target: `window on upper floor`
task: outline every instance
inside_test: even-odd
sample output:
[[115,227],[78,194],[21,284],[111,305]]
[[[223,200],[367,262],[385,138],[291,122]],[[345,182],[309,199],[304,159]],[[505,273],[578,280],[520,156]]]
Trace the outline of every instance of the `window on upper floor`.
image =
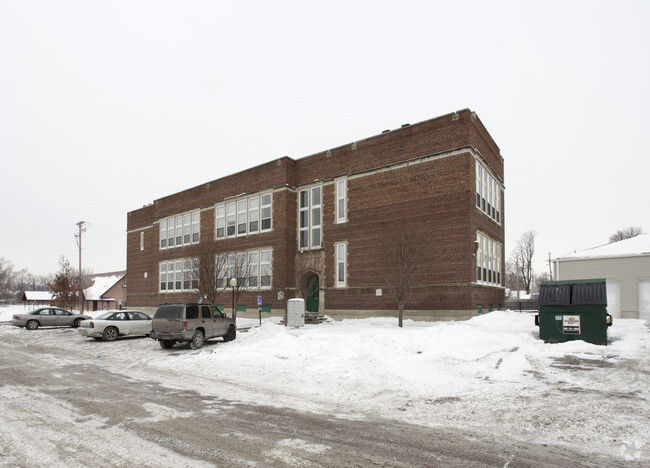
[[160,249],[166,249],[199,243],[200,237],[200,210],[194,211],[166,218],[160,220]]
[[322,247],[322,186],[319,185],[308,188],[299,191],[298,204],[298,219],[299,243],[298,247],[301,249],[316,249]]
[[337,181],[336,182],[336,223],[339,224],[347,222],[347,179],[342,179]]
[[216,239],[222,239],[230,237],[238,237],[267,232],[272,229],[272,195],[271,192],[239,199],[215,206],[215,235]]
[[501,185],[486,167],[477,159],[475,163],[476,167],[476,207],[496,222],[501,224],[501,216],[500,209],[502,189]]

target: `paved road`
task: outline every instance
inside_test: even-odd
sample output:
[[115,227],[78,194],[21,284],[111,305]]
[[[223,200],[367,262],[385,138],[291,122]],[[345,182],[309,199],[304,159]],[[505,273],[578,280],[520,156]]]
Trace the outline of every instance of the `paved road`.
[[0,466],[102,466],[258,466],[349,467],[474,466],[480,467],[579,466],[621,466],[621,461],[575,453],[564,448],[526,444],[512,440],[502,434],[472,434],[441,428],[435,429],[368,417],[362,420],[239,403],[220,394],[221,388],[215,388],[211,396],[197,394],[181,375],[165,374],[164,386],[157,371],[135,373],[125,364],[121,370],[76,357],[67,350],[39,344],[38,338],[25,343],[23,335],[3,333],[0,348]]

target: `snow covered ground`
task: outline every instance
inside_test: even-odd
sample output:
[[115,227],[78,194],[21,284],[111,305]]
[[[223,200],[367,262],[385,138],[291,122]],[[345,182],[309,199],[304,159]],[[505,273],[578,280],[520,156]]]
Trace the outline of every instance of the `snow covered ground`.
[[[461,322],[405,322],[404,329],[397,328],[397,319],[361,319],[310,325],[297,329],[284,327],[275,319],[266,319],[260,328],[256,320],[238,319],[238,326],[254,326],[246,332],[240,332],[235,342],[208,344],[198,352],[182,348],[164,351],[151,339],[125,340],[86,348],[87,338],[53,329],[38,338],[83,353],[102,351],[86,358],[99,359],[123,373],[158,372],[166,376],[178,374],[197,391],[212,395],[217,386],[223,398],[251,403],[279,406],[361,419],[370,414],[430,426],[451,427],[506,436],[528,441],[566,445],[590,452],[616,455],[625,460],[650,460],[650,330],[646,321],[618,319],[609,330],[609,346],[599,346],[577,341],[561,344],[546,344],[539,340],[532,315],[500,310]],[[0,321],[10,321],[12,313],[25,311],[22,307],[0,308]],[[1,325],[0,334],[26,334],[34,332]]]

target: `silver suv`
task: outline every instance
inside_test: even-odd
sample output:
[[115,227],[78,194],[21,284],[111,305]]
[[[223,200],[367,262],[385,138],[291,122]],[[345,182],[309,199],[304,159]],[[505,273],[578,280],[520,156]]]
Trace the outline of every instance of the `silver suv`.
[[236,321],[226,316],[217,306],[197,303],[181,303],[179,304],[166,304],[159,307],[153,317],[150,337],[159,341],[161,347],[168,349],[178,342],[189,342],[191,349],[199,349],[203,345],[205,340],[214,337],[223,337],[224,341],[233,341],[236,337]]

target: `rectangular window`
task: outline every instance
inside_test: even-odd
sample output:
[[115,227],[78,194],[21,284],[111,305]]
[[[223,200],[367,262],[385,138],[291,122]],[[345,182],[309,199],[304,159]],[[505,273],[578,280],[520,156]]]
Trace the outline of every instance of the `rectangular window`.
[[220,239],[225,237],[225,205],[220,205],[216,207],[216,239]]
[[167,246],[167,220],[162,220],[160,224],[160,248],[164,250]]
[[183,262],[181,261],[176,261],[175,264],[175,289],[177,290],[181,290],[182,286],[183,276]]
[[484,284],[501,285],[501,278],[502,264],[501,255],[502,247],[500,243],[495,241],[479,232],[477,234],[477,241],[479,244],[476,257],[477,267],[477,282]]
[[257,233],[259,230],[259,197],[252,197],[248,199],[248,210],[249,234]]
[[271,193],[261,195],[261,231],[263,232],[268,231],[272,229],[272,198]]
[[183,262],[183,290],[189,290],[191,286],[191,280],[192,272],[191,263],[189,259],[185,259]]
[[182,231],[183,233],[182,221],[183,217],[178,215],[175,219],[175,228],[176,236],[175,245],[177,246],[181,246],[182,244]]
[[299,193],[299,248],[302,249],[308,248],[308,244],[309,216],[309,190],[301,190]]
[[141,232],[140,235],[140,251],[144,251],[144,232]]
[[335,243],[336,249],[336,287],[346,287],[346,269],[347,243]]
[[237,202],[237,235],[245,235],[247,232],[247,201],[248,200],[244,199]]
[[248,288],[257,288],[259,285],[259,264],[258,260],[259,254],[256,250],[248,253]]
[[215,269],[217,273],[217,280],[216,278],[218,288],[226,288],[226,274],[225,267],[226,257],[223,255],[217,255],[215,258]]
[[235,276],[236,274],[238,284],[242,287],[246,287],[247,272],[246,271],[246,254],[242,252],[236,254],[236,269]]
[[173,291],[174,289],[174,262],[168,262],[167,265],[167,290],[169,291]]
[[227,237],[235,236],[236,222],[236,205],[234,202],[226,205],[226,219]]
[[317,248],[321,247],[321,205],[322,201],[321,198],[322,190],[320,186],[312,187],[311,192],[311,228],[310,232],[311,240],[311,248]]
[[347,219],[347,185],[346,180],[339,180],[336,184],[336,222],[340,224],[341,223],[345,223]]
[[187,245],[191,243],[191,214],[188,213],[183,216],[183,245]]
[[167,233],[168,237],[168,244],[167,242],[168,247],[173,247],[174,245],[174,218],[169,218],[168,221],[168,229]]
[[264,250],[260,252],[260,288],[267,288],[271,287],[271,274],[272,270],[271,263],[271,250]]
[[160,264],[160,291],[165,291],[167,286],[167,264],[163,262],[163,263]]
[[196,211],[192,213],[192,243],[198,243],[200,239],[200,211]]
[[226,263],[225,267],[226,273],[226,281],[227,285],[229,284],[230,280],[234,278],[235,274],[235,254],[231,253],[226,256]]
[[500,205],[501,201],[501,186],[497,179],[476,159],[476,206],[488,216],[498,223],[501,223]]

